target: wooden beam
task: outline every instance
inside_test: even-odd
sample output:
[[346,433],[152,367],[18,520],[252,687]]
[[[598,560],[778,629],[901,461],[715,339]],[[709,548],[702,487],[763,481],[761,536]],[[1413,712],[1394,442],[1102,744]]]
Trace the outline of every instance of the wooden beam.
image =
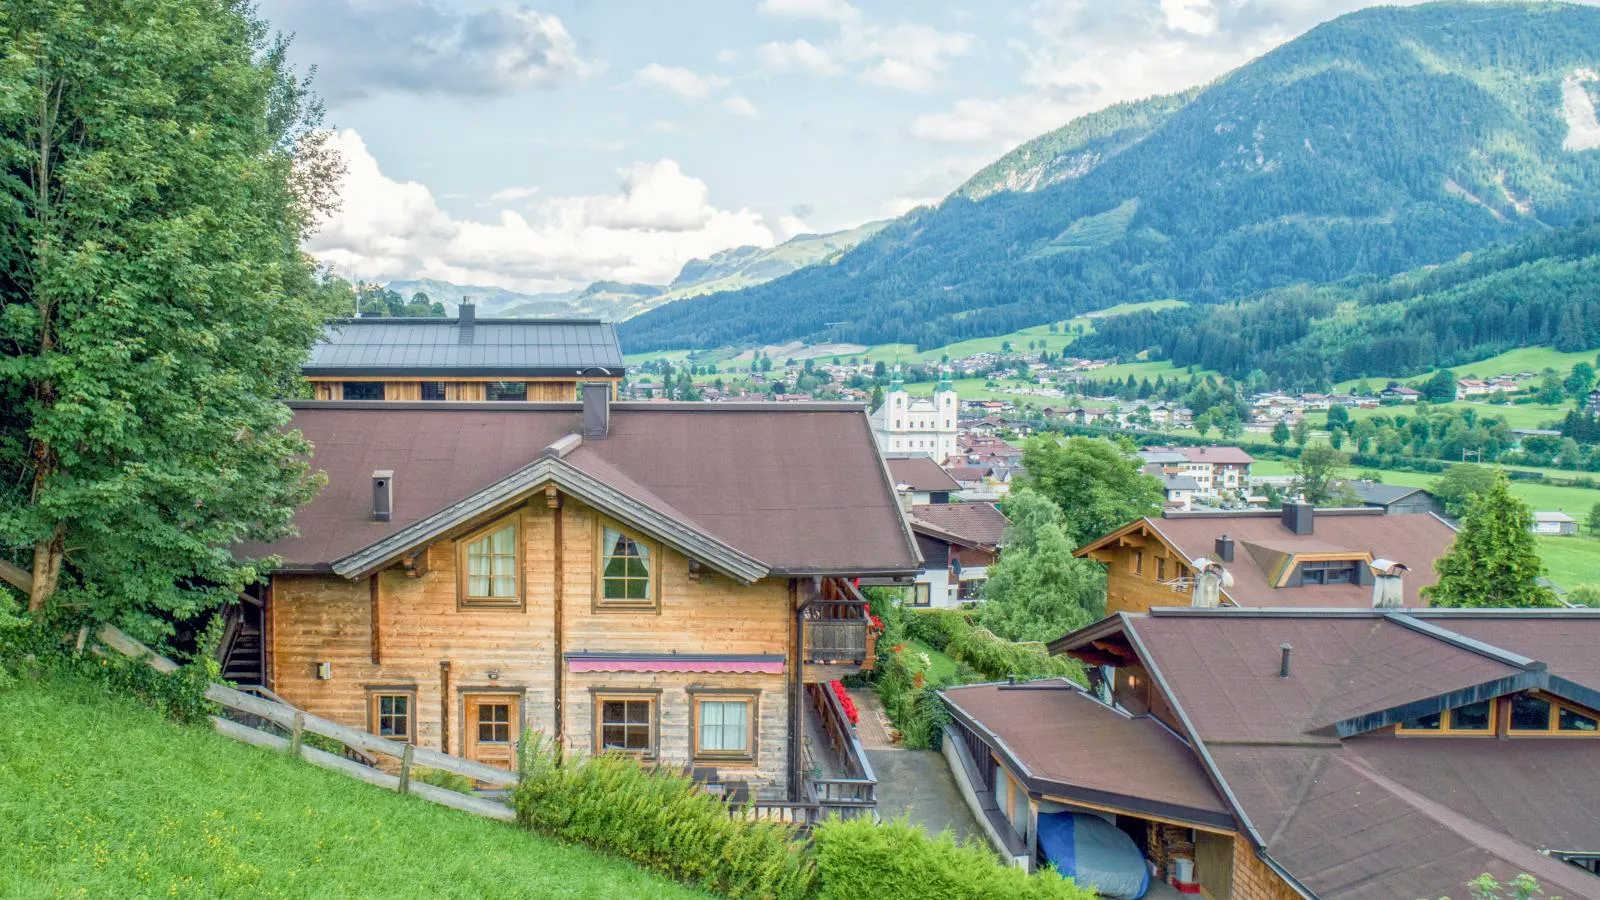
[[402,558],[402,564],[407,576],[413,578],[419,578],[427,574],[430,570],[430,545],[425,545],[410,555]]
[[22,569],[3,560],[0,560],[0,579],[28,594],[32,593],[32,578],[31,574]]
[[382,599],[381,570],[369,576],[370,620],[370,660],[372,664],[377,665],[382,663],[382,633],[381,629]]

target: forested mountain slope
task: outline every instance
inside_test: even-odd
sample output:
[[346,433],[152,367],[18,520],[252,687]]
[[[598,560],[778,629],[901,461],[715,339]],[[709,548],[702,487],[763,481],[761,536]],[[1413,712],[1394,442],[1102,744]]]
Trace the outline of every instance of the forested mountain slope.
[[807,338],[936,345],[1058,319],[1115,303],[1172,297],[1205,303],[1236,299],[1285,285],[1400,272],[1533,231],[1572,224],[1600,207],[1600,125],[1595,125],[1596,70],[1600,70],[1600,9],[1568,5],[1445,3],[1415,7],[1368,9],[1325,24],[1198,91],[1119,107],[1079,120],[1006,156],[936,208],[915,211],[830,265],[812,266],[759,287],[665,305],[624,325],[623,340],[629,352]]
[[1520,346],[1551,346],[1566,352],[1600,347],[1600,225],[1587,225],[1528,237],[1510,245],[1473,253],[1445,265],[1385,279],[1356,279],[1336,284],[1278,289],[1246,302],[1137,313],[1107,319],[1074,346],[1074,352],[1092,356],[1124,356],[1145,352],[1179,366],[1195,365],[1240,378],[1260,369],[1277,386],[1309,389],[1354,377],[1409,375],[1480,360]]

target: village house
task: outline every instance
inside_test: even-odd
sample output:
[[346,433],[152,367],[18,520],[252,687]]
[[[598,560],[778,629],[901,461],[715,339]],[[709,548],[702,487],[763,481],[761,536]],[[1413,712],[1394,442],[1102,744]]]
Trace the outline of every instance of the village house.
[[302,368],[317,400],[518,402],[523,401],[576,402],[580,382],[618,384],[626,371],[613,325],[596,320],[477,319],[474,304],[462,303],[457,318],[367,318],[338,320],[330,325]]
[[1417,403],[1421,396],[1421,392],[1413,388],[1403,385],[1391,385],[1384,388],[1379,394],[1380,400],[1405,403]]
[[1469,397],[1484,396],[1492,393],[1497,389],[1494,385],[1487,381],[1479,379],[1465,378],[1458,380],[1456,384],[1458,397]]
[[1247,491],[1250,468],[1255,459],[1238,447],[1202,446],[1198,447],[1149,447],[1140,451],[1140,456],[1147,462],[1161,462],[1164,467],[1175,468],[1192,477],[1199,486],[1197,496],[1208,501],[1227,495],[1240,497]]
[[1560,511],[1534,511],[1532,532],[1538,535],[1556,535],[1567,536],[1579,534],[1578,522],[1570,516]]
[[921,563],[861,407],[839,405],[611,403],[609,383],[585,384],[581,404],[295,403],[293,422],[315,448],[310,464],[328,475],[328,485],[295,517],[299,535],[241,553],[282,558],[265,588],[240,607],[223,660],[229,677],[268,688],[295,706],[341,723],[493,765],[511,766],[523,730],[538,732],[568,753],[623,752],[656,765],[710,770],[735,793],[797,801],[824,779],[837,802],[858,811],[873,802],[869,765],[803,734],[848,734],[825,682],[859,670],[872,659],[867,610],[853,578],[911,579]]
[[1184,892],[1234,900],[1390,900],[1463,895],[1465,885],[1485,872],[1502,882],[1529,873],[1551,897],[1600,897],[1600,782],[1600,665],[1592,649],[1600,636],[1600,610],[1259,610],[1155,609],[1143,615],[1119,614],[1053,641],[1050,649],[1089,666],[1089,689],[1062,680],[955,687],[940,692],[954,715],[943,749],[963,793],[999,852],[1028,866],[1057,865],[1070,877],[1081,860],[1072,854],[1049,855],[1063,829],[1094,838],[1075,842],[1086,869],[1138,879],[1143,865]]
[[992,502],[958,502],[912,506],[909,511],[909,522],[923,560],[923,568],[916,577],[911,598],[911,606],[947,609],[979,599],[979,593],[988,576],[988,567],[996,562],[1002,549],[1008,521]]
[[[1382,508],[1315,509],[1306,503],[1291,503],[1278,510],[1170,513],[1160,519],[1142,518],[1079,548],[1075,555],[1104,563],[1107,568],[1107,611],[1112,613],[1201,604],[1252,607],[1360,608],[1384,602],[1411,607],[1426,606],[1419,590],[1437,581],[1432,562],[1449,551],[1456,531],[1435,515],[1385,515]],[[1209,598],[1195,592],[1198,574],[1210,563],[1227,572],[1217,596]],[[1398,563],[1405,574],[1398,584],[1380,577]],[[1380,595],[1380,587],[1401,591],[1397,597]]]
[[1443,518],[1447,515],[1444,505],[1435,495],[1423,488],[1399,485],[1388,485],[1376,482],[1357,479],[1341,483],[1341,488],[1348,489],[1364,506],[1382,509],[1386,515],[1424,515],[1429,514]]
[[936,462],[926,456],[889,454],[884,457],[891,480],[902,501],[902,508],[909,509],[914,506],[950,503],[951,495],[962,490],[962,484]]

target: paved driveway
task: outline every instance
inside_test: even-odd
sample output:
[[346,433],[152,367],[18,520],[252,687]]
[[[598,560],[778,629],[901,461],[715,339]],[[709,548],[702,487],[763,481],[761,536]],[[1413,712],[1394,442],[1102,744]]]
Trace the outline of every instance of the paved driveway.
[[949,829],[959,842],[970,838],[988,843],[960,793],[944,757],[933,751],[900,749],[892,744],[889,724],[877,694],[870,690],[852,690],[851,695],[861,713],[857,732],[878,782],[879,813],[885,819],[906,817],[933,835]]

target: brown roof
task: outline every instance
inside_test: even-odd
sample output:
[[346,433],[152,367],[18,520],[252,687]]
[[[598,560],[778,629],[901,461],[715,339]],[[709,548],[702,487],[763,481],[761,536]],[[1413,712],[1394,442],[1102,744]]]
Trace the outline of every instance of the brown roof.
[[950,466],[943,470],[959,483],[961,481],[974,482],[981,481],[990,471],[989,467],[979,466]]
[[1203,446],[1159,447],[1153,446],[1144,449],[1148,452],[1167,452],[1176,453],[1193,463],[1229,464],[1238,465],[1254,463],[1254,458],[1240,448],[1228,446]]
[[960,484],[936,462],[932,458],[924,456],[913,457],[888,457],[886,462],[892,479],[897,486],[904,485],[913,491],[960,491]]
[[[1434,515],[1384,515],[1380,508],[1316,510],[1311,535],[1295,535],[1283,525],[1278,513],[1254,512],[1234,515],[1176,514],[1160,519],[1144,519],[1142,523],[1183,555],[1190,564],[1202,556],[1216,560],[1215,540],[1226,534],[1236,543],[1234,562],[1223,565],[1235,582],[1223,594],[1236,605],[1252,607],[1371,608],[1373,588],[1356,584],[1274,587],[1293,555],[1348,552],[1351,558],[1386,558],[1405,564],[1409,570],[1403,577],[1404,604],[1409,607],[1426,606],[1420,590],[1438,581],[1433,563],[1453,545],[1455,530]],[[1079,549],[1080,556],[1113,536],[1109,536]]]
[[[1429,698],[1449,704],[1511,692],[1533,680],[1543,689],[1580,695],[1600,689],[1600,668],[1591,651],[1600,634],[1600,614],[1574,611],[1349,611],[1157,610],[1146,616],[1123,616],[1121,622],[1159,686],[1202,746],[1258,841],[1273,859],[1316,896],[1332,898],[1385,898],[1457,895],[1467,881],[1486,871],[1504,879],[1528,871],[1553,895],[1600,897],[1600,879],[1538,853],[1541,849],[1600,852],[1600,787],[1591,776],[1600,764],[1600,739],[1395,738],[1377,716]],[[1371,729],[1340,739],[1325,727],[1335,719],[1370,716]],[[1292,645],[1289,678],[1279,677],[1283,643]],[[1081,631],[1082,640],[1104,640],[1104,625]]]
[[1149,716],[1133,717],[1100,704],[1068,681],[1049,681],[1018,685],[983,684],[948,688],[940,692],[967,727],[996,738],[997,749],[1008,757],[1007,766],[1031,782],[1029,788],[1089,802],[1115,802],[1126,808],[1232,828],[1233,819],[1194,755],[1170,730]]
[[[613,403],[608,437],[586,438],[563,461],[660,514],[749,555],[777,573],[915,572],[919,560],[861,407],[835,405]],[[266,546],[243,546],[244,555],[280,555],[286,568],[320,569],[474,495],[540,459],[551,444],[580,430],[580,404],[381,404],[297,403],[293,424],[314,444],[313,467],[327,472],[328,484],[295,518],[301,535]],[[382,468],[394,471],[394,515],[391,522],[374,522],[371,516],[371,473]]]
[[927,504],[913,506],[910,512],[911,526],[915,529],[920,525],[926,525],[937,531],[957,537],[975,546],[994,548],[1003,544],[1005,530],[1010,523],[992,502],[966,502],[965,503]]

